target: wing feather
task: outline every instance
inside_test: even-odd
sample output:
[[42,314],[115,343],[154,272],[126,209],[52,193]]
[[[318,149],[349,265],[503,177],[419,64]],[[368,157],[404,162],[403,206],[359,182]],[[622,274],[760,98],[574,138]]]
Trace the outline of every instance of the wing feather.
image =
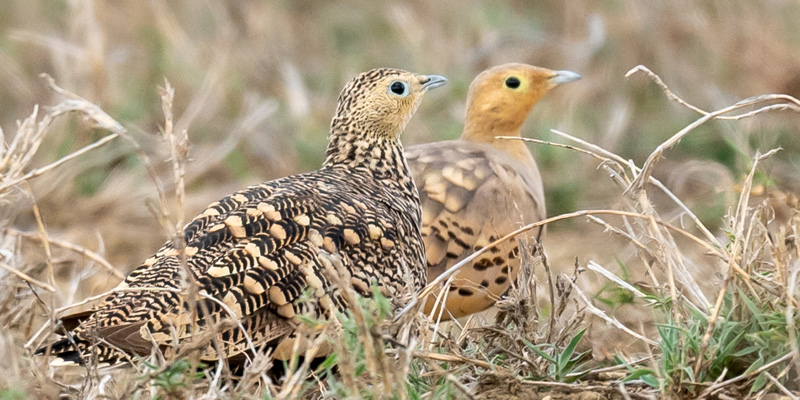
[[[128,353],[149,354],[153,341],[164,348],[179,351],[175,344],[177,338],[181,347],[200,346],[204,359],[215,360],[220,350],[225,357],[237,357],[249,347],[248,337],[259,346],[290,348],[284,342],[295,327],[295,315],[303,311],[319,317],[343,304],[329,278],[334,271],[325,271],[334,259],[349,272],[348,279],[366,295],[371,282],[399,286],[405,283],[392,266],[395,260],[406,257],[422,259],[422,254],[400,253],[409,250],[395,244],[406,234],[404,226],[397,223],[398,216],[380,196],[365,189],[363,194],[343,190],[339,183],[353,178],[352,172],[339,176],[330,170],[327,175],[318,173],[285,178],[242,190],[213,203],[187,225],[184,233],[185,247],[182,255],[170,241],[128,276],[118,291],[111,294],[95,310],[75,316],[84,319],[74,331],[79,350],[86,353],[99,338]],[[214,340],[206,338],[207,343],[198,345],[199,331],[213,324],[220,325]],[[99,359],[119,359],[114,349],[98,347]],[[66,345],[58,350],[66,353],[75,350]],[[194,291],[185,289],[191,281],[197,286]],[[304,302],[309,291],[311,303]]]
[[[545,205],[541,179],[537,169],[526,166],[489,145],[458,140],[413,146],[406,150],[409,163],[418,185],[423,213],[423,232],[430,280],[442,273],[462,259],[515,229],[545,217]],[[494,248],[470,265],[463,267],[456,275],[446,305],[449,312],[457,317],[480,311],[490,306],[505,292],[516,275],[519,265],[517,241],[512,240]],[[430,311],[434,305],[430,300],[425,311]],[[541,232],[535,232],[537,239]]]

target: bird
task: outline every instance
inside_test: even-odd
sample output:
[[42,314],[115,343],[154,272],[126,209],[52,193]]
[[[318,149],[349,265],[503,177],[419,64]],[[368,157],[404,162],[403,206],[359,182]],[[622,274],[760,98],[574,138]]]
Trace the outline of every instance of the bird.
[[[399,139],[426,92],[447,82],[443,76],[418,74],[386,67],[363,72],[348,82],[338,97],[336,112],[331,122],[326,157],[320,169],[250,186],[214,202],[184,226],[181,246],[169,241],[125,278],[96,308],[61,318],[69,332],[65,337],[39,349],[36,354],[51,354],[61,363],[86,363],[91,356],[96,362],[113,364],[131,355],[149,356],[155,345],[172,355],[195,345],[204,361],[241,359],[252,346],[273,351],[273,359],[289,359],[300,314],[321,318],[346,309],[347,305],[337,283],[342,280],[362,296],[370,297],[375,286],[388,297],[407,287],[416,292],[424,286],[426,278],[419,198]],[[197,345],[199,337],[211,338]]]
[[[425,243],[429,282],[461,260],[521,226],[538,221],[546,217],[543,183],[535,159],[522,140],[497,139],[498,136],[521,137],[521,128],[533,106],[553,88],[581,78],[577,73],[570,71],[556,71],[520,63],[513,63],[492,67],[480,73],[472,82],[468,91],[465,122],[460,139],[409,146],[405,151],[420,193],[423,216],[422,235]],[[520,267],[520,240],[513,238],[489,250],[473,262],[457,271],[447,292],[443,294],[446,313],[435,306],[439,290],[427,299],[424,310],[426,314],[445,320],[469,315],[487,309],[508,290]],[[539,241],[543,233],[541,229],[535,234]]]

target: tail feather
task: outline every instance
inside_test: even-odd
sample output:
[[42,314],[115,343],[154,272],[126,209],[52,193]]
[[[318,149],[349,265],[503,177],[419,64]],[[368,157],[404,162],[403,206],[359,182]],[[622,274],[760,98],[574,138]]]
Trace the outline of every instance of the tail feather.
[[83,360],[80,353],[76,348],[73,340],[69,338],[63,338],[57,341],[35,350],[34,355],[43,355],[48,354],[55,357],[55,359],[51,361],[51,365],[58,366],[66,365],[83,364]]

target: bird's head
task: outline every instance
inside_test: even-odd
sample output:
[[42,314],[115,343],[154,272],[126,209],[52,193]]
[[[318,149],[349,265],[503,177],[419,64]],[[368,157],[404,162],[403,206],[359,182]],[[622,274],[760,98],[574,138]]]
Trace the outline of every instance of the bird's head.
[[421,75],[397,69],[379,68],[359,74],[347,84],[340,94],[334,124],[339,121],[358,130],[361,134],[375,134],[379,136],[394,139],[398,138],[417,109],[423,96],[428,90],[441,86],[447,82],[447,78],[437,75]]
[[525,64],[514,63],[501,65],[485,70],[474,79],[470,86],[467,103],[467,119],[464,133],[474,137],[484,135],[492,138],[497,135],[513,134],[519,130],[533,106],[549,91],[559,85],[580,79],[579,75],[570,71],[555,71]]

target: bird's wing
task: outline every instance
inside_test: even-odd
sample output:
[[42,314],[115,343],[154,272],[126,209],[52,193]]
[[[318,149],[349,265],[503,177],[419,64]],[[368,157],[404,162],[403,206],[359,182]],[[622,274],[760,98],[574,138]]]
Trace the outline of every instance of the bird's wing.
[[[273,346],[294,329],[296,312],[310,312],[319,317],[341,302],[334,288],[338,270],[331,268],[333,259],[352,272],[361,255],[372,257],[377,264],[397,249],[380,245],[388,238],[397,237],[396,222],[374,199],[348,192],[337,183],[343,177],[328,177],[312,174],[286,178],[246,189],[212,204],[185,227],[185,246],[182,253],[171,243],[165,244],[156,254],[135,270],[79,329],[124,351],[148,354],[153,343],[166,346],[178,342],[190,346],[200,328],[233,320],[235,324],[215,327],[217,343],[207,343],[205,354],[213,360],[221,342],[226,358],[244,352],[250,344]],[[374,282],[368,275],[342,277],[368,293],[369,284]]]
[[[506,156],[489,145],[460,141],[451,141],[409,147],[407,156],[419,190],[423,215],[423,237],[425,241],[429,280],[437,276],[462,259],[523,225],[545,218],[545,206],[541,180],[537,170],[526,166]],[[452,286],[454,293],[449,293],[448,310],[457,316],[479,311],[491,305],[494,299],[505,292],[515,275],[519,250],[517,240],[512,239],[488,252],[471,265],[463,267],[458,273]]]

